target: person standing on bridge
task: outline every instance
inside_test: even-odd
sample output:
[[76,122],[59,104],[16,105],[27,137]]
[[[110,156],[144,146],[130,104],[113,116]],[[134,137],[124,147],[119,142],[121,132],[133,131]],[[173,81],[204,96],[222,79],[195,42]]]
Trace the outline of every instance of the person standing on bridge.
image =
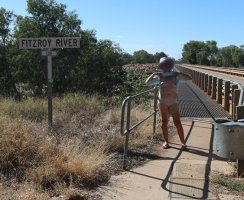
[[162,130],[164,141],[163,148],[169,148],[168,131],[168,115],[171,114],[179,136],[182,148],[186,148],[184,137],[184,131],[181,122],[180,117],[179,106],[177,96],[177,89],[176,85],[179,78],[189,80],[193,79],[189,75],[176,71],[174,67],[174,63],[175,63],[173,58],[166,57],[162,57],[159,62],[157,69],[157,71],[152,74],[147,78],[145,82],[149,84],[157,84],[160,86],[158,99],[158,103],[162,121]]

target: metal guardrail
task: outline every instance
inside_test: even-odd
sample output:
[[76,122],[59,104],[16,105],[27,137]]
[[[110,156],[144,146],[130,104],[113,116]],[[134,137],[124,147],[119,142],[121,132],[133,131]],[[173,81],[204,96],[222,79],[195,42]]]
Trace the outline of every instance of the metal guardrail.
[[[153,133],[155,133],[156,122],[157,106],[157,99],[159,86],[156,86],[153,88],[145,91],[131,96],[127,96],[124,100],[122,104],[121,115],[121,132],[120,130],[121,135],[125,136],[124,148],[123,163],[123,169],[126,169],[128,156],[128,152],[129,136],[132,130],[136,128],[148,119],[153,116],[154,117],[153,122]],[[144,95],[151,92],[154,92],[154,103],[153,112],[137,123],[131,127],[130,128],[131,112],[131,101],[136,98]],[[125,110],[127,110],[126,120],[126,126],[125,123]],[[127,105],[127,109],[126,108]]]

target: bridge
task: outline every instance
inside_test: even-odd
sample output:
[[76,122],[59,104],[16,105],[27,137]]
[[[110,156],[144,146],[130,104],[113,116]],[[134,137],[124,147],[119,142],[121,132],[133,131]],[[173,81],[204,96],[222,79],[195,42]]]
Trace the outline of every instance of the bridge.
[[[159,146],[155,148],[157,152],[158,158],[137,169],[129,170],[124,174],[112,181],[113,188],[105,187],[106,194],[104,199],[119,199],[123,200],[136,199],[211,199],[223,199],[209,189],[209,177],[211,172],[216,170],[222,173],[233,173],[233,166],[228,165],[230,158],[224,159],[215,155],[213,151],[214,125],[218,120],[242,121],[244,119],[243,104],[244,70],[218,68],[181,64],[177,64],[176,69],[192,76],[192,81],[180,81],[178,85],[178,94],[180,109],[187,147],[184,151],[179,144],[178,137],[173,137],[170,142],[171,148],[164,150]],[[149,118],[153,116],[153,132],[162,131],[156,129],[156,118],[157,108],[155,99],[152,113],[141,121],[134,125],[130,125],[130,106],[133,99],[150,92],[157,96],[157,87],[142,93],[127,97],[124,101],[122,107],[121,130],[121,134],[125,136],[124,169],[126,169],[127,155],[129,140],[129,136],[132,130]],[[239,175],[243,177],[243,160],[232,160],[233,163],[237,162]]]
[[207,67],[202,66],[188,65],[177,65],[178,69],[183,72],[190,74],[193,78],[193,82],[197,86],[209,96],[224,108],[231,116],[225,116],[234,120],[244,119],[244,107],[243,102],[244,74],[244,70],[239,70],[235,69]]

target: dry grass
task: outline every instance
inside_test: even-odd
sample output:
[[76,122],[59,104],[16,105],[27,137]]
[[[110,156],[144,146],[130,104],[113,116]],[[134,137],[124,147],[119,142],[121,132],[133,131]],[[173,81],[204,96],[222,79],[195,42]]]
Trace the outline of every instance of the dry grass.
[[7,116],[14,119],[24,119],[32,121],[37,121],[39,122],[46,118],[47,112],[47,105],[45,101],[41,99],[33,100],[34,99],[29,99],[19,102],[17,102],[12,99],[1,99],[0,102],[0,112],[1,116]]
[[[17,102],[11,99],[0,99],[0,181],[4,183],[13,180],[22,183],[28,183],[33,184],[38,191],[47,191],[50,196],[70,191],[66,188],[88,188],[95,187],[104,182],[107,182],[111,174],[111,164],[116,163],[115,156],[116,152],[122,152],[124,144],[124,137],[120,136],[120,108],[109,108],[104,105],[104,98],[96,96],[68,95],[62,98],[54,98],[53,102],[54,108],[54,124],[53,131],[49,132],[46,122],[47,118],[47,113],[46,100],[28,100],[21,102]],[[134,148],[145,145],[145,139],[149,138],[152,132],[151,122],[147,122],[139,129],[134,132],[130,145]],[[131,116],[133,123],[139,120],[144,116],[148,114],[147,111],[134,109]],[[42,192],[44,200],[48,194]],[[15,199],[14,194],[8,198]],[[34,192],[31,196],[35,196]],[[0,199],[2,197],[0,192]]]
[[0,120],[5,125],[0,134],[0,169],[2,173],[9,175],[15,175],[15,177],[19,179],[23,177],[23,174],[26,168],[31,167],[36,161],[32,159],[37,156],[38,146],[38,142],[36,138],[32,136],[29,127],[27,127],[19,121],[15,120],[11,121],[10,119],[2,118]]

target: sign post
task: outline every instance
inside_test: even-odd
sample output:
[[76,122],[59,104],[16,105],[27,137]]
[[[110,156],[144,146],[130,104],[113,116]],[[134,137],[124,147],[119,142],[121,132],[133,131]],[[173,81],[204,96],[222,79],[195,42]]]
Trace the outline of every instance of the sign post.
[[53,83],[52,76],[52,56],[56,56],[57,54],[56,52],[51,50],[52,49],[47,49],[49,50],[42,51],[42,55],[45,56],[47,56],[47,63],[48,85],[48,90],[47,94],[48,102],[48,122],[50,129],[52,126],[52,121],[53,123],[52,116],[52,81]]
[[47,93],[48,103],[48,122],[49,128],[52,128],[53,121],[52,106],[52,81],[53,83],[52,76],[52,56],[56,56],[58,52],[52,51],[52,49],[63,48],[80,48],[80,38],[78,37],[62,37],[56,38],[50,37],[52,38],[21,38],[19,41],[19,48],[22,49],[43,49],[42,54],[43,56],[47,56],[47,64],[48,84],[48,89]]

